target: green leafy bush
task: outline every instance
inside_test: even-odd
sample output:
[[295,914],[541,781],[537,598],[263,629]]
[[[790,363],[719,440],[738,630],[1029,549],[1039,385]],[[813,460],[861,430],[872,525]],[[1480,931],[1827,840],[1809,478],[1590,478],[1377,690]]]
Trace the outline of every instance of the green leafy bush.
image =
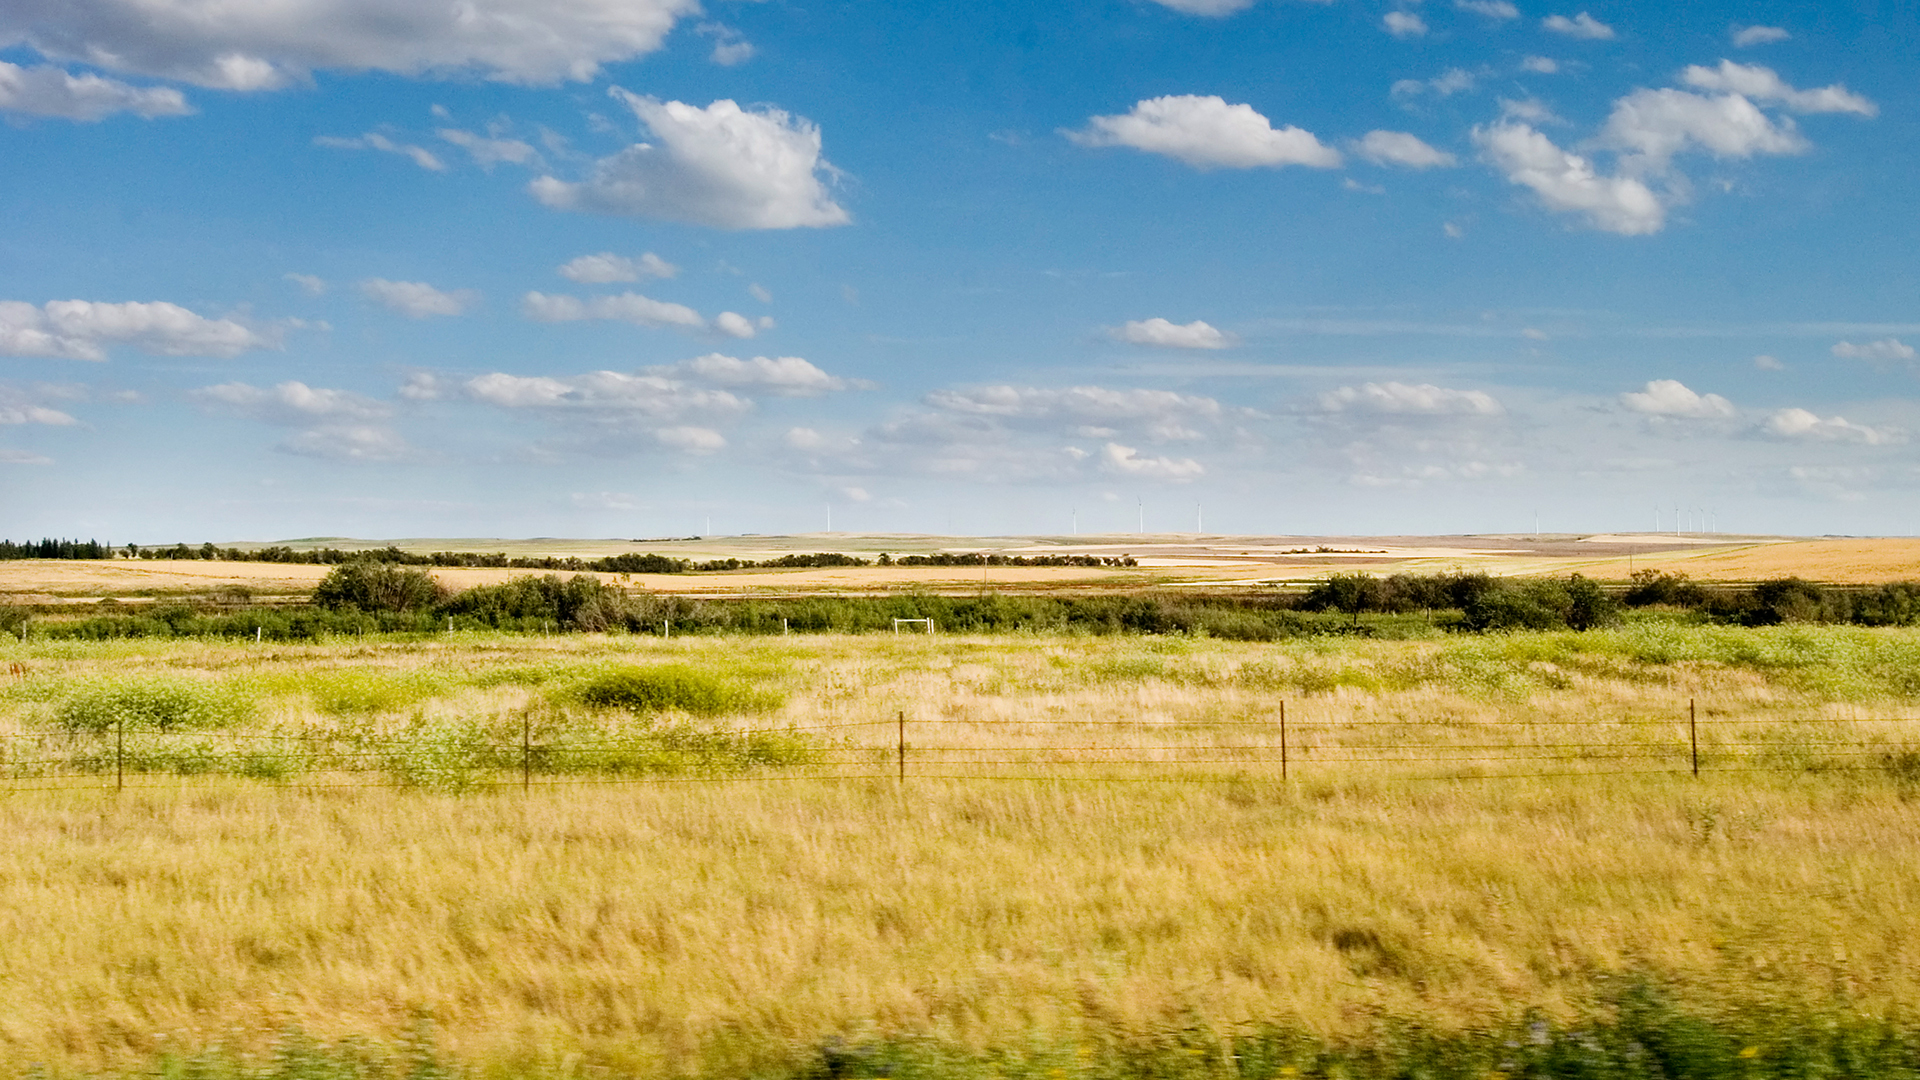
[[370,612],[406,612],[430,609],[440,602],[444,594],[438,582],[426,571],[381,562],[355,561],[337,566],[325,575],[313,591],[313,603],[321,608],[335,610],[352,609]]
[[708,716],[745,711],[764,711],[780,704],[777,696],[726,681],[707,672],[685,665],[616,668],[595,676],[579,689],[579,698],[587,704],[598,708],[620,708],[640,715],[672,710]]
[[253,702],[247,694],[228,684],[206,684],[179,680],[129,679],[102,684],[82,692],[59,707],[56,722],[71,732],[104,732],[124,723],[126,730],[152,730],[163,731],[228,728],[245,722],[253,715]]

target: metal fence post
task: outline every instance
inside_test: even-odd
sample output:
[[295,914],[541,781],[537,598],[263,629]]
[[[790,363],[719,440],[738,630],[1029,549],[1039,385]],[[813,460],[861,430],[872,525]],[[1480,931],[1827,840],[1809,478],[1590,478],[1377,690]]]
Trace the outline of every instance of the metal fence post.
[[1699,774],[1699,751],[1697,733],[1697,718],[1694,698],[1689,698],[1689,720],[1692,774],[1696,779]]

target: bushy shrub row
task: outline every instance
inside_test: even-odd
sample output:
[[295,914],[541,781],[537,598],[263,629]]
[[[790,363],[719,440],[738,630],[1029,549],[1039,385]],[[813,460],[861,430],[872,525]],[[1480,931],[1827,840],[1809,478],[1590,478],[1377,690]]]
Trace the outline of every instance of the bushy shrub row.
[[60,539],[43,539],[37,542],[30,541],[18,542],[0,540],[0,560],[33,559],[104,559],[113,557],[111,546],[95,540],[84,541]]

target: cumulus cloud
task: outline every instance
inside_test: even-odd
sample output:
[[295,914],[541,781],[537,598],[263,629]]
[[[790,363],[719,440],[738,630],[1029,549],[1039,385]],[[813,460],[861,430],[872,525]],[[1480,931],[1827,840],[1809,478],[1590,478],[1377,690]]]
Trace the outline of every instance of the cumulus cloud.
[[1722,158],[1742,158],[1760,154],[1791,154],[1803,151],[1808,145],[1788,121],[1775,123],[1747,98],[1738,94],[1702,95],[1674,89],[1641,89],[1617,100],[1598,141],[1623,153],[1622,166],[1632,172],[1660,172],[1666,170],[1675,155],[1695,145]]
[[1196,16],[1220,18],[1234,14],[1251,6],[1255,0],[1153,0],[1163,6],[1182,13]]
[[679,274],[680,268],[651,252],[644,253],[637,259],[606,252],[579,256],[558,268],[557,272],[562,276],[579,283],[600,283],[633,282],[645,278],[671,279]]
[[1866,360],[1876,362],[1903,362],[1916,360],[1916,349],[1895,338],[1888,338],[1857,344],[1847,341],[1836,343],[1831,349],[1831,354],[1837,358]]
[[1593,40],[1610,40],[1616,36],[1615,31],[1609,26],[1596,20],[1588,13],[1583,11],[1571,18],[1560,15],[1549,16],[1542,21],[1543,28],[1551,32],[1578,39]]
[[273,3],[224,3],[217,0],[17,0],[0,8],[0,41],[28,45],[47,57],[237,91],[271,90],[306,82],[315,70],[374,70],[406,75],[478,75],[489,80],[532,85],[594,80],[603,64],[628,60],[656,51],[677,20],[700,10],[697,0],[468,0],[458,3],[394,3],[389,0],[279,0]]
[[1715,69],[1693,64],[1682,71],[1682,80],[1696,88],[1738,95],[1754,100],[1777,103],[1797,113],[1849,113],[1869,117],[1877,115],[1877,105],[1837,84],[1810,90],[1797,89],[1784,81],[1771,69],[1758,65],[1743,65],[1725,59]]
[[298,455],[348,461],[375,462],[397,461],[412,455],[412,448],[396,433],[378,422],[390,416],[392,409],[381,402],[347,391],[313,387],[298,381],[288,381],[269,388],[236,381],[192,390],[188,396],[209,410],[236,415],[267,424],[301,429],[279,444],[276,449]]
[[1580,213],[1596,228],[1625,235],[1643,235],[1657,232],[1664,226],[1665,208],[1652,190],[1642,180],[1625,176],[1608,176],[1598,173],[1587,158],[1565,151],[1528,124],[1505,121],[1474,129],[1473,137],[1485,158],[1511,182],[1529,188],[1550,210]]
[[96,122],[118,113],[131,113],[147,118],[187,115],[195,112],[178,89],[138,87],[92,74],[75,75],[51,64],[26,68],[0,60],[0,112],[53,117],[83,122]]
[[725,67],[732,67],[751,59],[757,52],[756,47],[737,30],[719,23],[704,23],[697,28],[700,34],[714,38],[714,46],[708,57],[712,63]]
[[1412,385],[1391,381],[1384,383],[1367,383],[1358,387],[1341,387],[1322,395],[1319,400],[1323,410],[1333,413],[1347,412],[1392,415],[1457,416],[1497,416],[1505,412],[1499,402],[1483,391],[1449,389],[1430,384]]
[[1117,475],[1176,482],[1190,481],[1204,475],[1205,468],[1192,458],[1142,457],[1136,449],[1116,443],[1106,443],[1101,455],[1101,464],[1105,471]]
[[1559,63],[1550,57],[1537,56],[1528,56],[1522,60],[1522,69],[1531,73],[1546,74],[1554,74],[1559,72]]
[[1442,98],[1470,91],[1477,85],[1478,75],[1463,68],[1451,68],[1429,80],[1405,79],[1396,81],[1389,90],[1395,98],[1407,98],[1430,92]]
[[1824,418],[1810,411],[1799,408],[1786,408],[1774,412],[1762,425],[1767,434],[1789,439],[1852,442],[1868,445],[1880,445],[1905,441],[1904,434],[1891,429],[1881,429],[1852,423],[1839,416]]
[[609,93],[629,106],[650,131],[656,143],[639,143],[598,162],[588,180],[570,183],[545,175],[529,185],[537,200],[556,209],[664,219],[727,229],[779,229],[846,225],[851,218],[833,199],[822,177],[836,175],[821,155],[822,138],[817,126],[771,106],[747,111],[731,100],[719,100],[704,109],[676,101],[663,102],[614,87]]
[[1735,25],[1729,31],[1732,44],[1738,48],[1742,48],[1788,40],[1793,36],[1783,28],[1761,25],[1754,25],[1743,27]]
[[443,128],[436,131],[440,138],[467,151],[474,163],[489,170],[496,164],[532,165],[540,161],[539,155],[533,146],[521,140],[481,135],[461,129]]
[[723,386],[761,389],[780,396],[809,397],[850,388],[855,383],[830,375],[804,358],[756,356],[745,360],[717,353],[710,353],[668,368],[657,369],[663,373],[686,376]]
[[128,345],[155,354],[231,357],[250,350],[277,347],[277,339],[231,319],[211,319],[169,302],[102,303],[78,300],[51,301],[42,306],[16,301],[0,301],[0,355],[31,356],[97,361],[105,359],[109,345]]
[[314,145],[332,149],[355,150],[371,149],[407,157],[422,169],[438,172],[446,170],[447,166],[435,155],[423,147],[412,144],[399,143],[378,132],[371,132],[357,137],[316,136],[313,140]]
[[1451,154],[1438,150],[1410,133],[1376,130],[1368,133],[1355,144],[1355,150],[1362,157],[1377,164],[1389,164],[1418,169],[1456,165],[1456,158]]
[[773,320],[767,316],[754,320],[733,312],[721,312],[710,321],[691,308],[681,304],[656,300],[633,292],[582,299],[565,295],[551,295],[533,291],[523,297],[522,308],[526,317],[543,322],[563,322],[589,320],[621,321],[649,328],[671,327],[694,332],[712,332],[735,338],[751,338],[761,331],[773,327]]
[[1382,27],[1394,37],[1403,39],[1427,35],[1430,27],[1419,14],[1407,11],[1390,11],[1382,17]]
[[1129,321],[1109,332],[1115,339],[1129,343],[1167,348],[1212,350],[1225,348],[1233,343],[1230,337],[1204,321],[1197,320],[1187,324],[1175,324],[1164,318],[1156,317],[1139,321]]
[[1242,168],[1302,165],[1320,168],[1338,167],[1342,160],[1338,152],[1322,143],[1311,133],[1293,125],[1275,130],[1267,118],[1246,104],[1230,104],[1217,96],[1173,95],[1139,101],[1128,114],[1092,117],[1084,130],[1063,132],[1074,143],[1088,147],[1123,146],[1175,158],[1197,168]]
[[564,378],[489,373],[468,380],[459,388],[466,398],[501,408],[593,415],[618,421],[630,418],[660,421],[676,420],[692,414],[735,415],[750,411],[752,403],[727,391],[694,387],[666,375],[646,373],[623,373],[605,370]]
[[319,421],[362,421],[386,418],[392,410],[381,402],[347,391],[311,387],[299,381],[287,381],[270,388],[257,387],[243,382],[234,382],[205,387],[189,392],[190,397],[206,406],[259,421],[280,424],[307,425]]
[[1725,398],[1712,393],[1700,395],[1677,380],[1655,380],[1647,383],[1642,391],[1624,393],[1620,396],[1622,404],[1630,410],[1648,415],[1702,419],[1731,417],[1735,411],[1734,406]]
[[1516,6],[1508,0],[1455,0],[1454,6],[1458,9],[1475,13],[1496,20],[1510,20],[1520,18],[1520,13]]
[[480,300],[478,293],[472,290],[443,291],[423,282],[393,281],[376,278],[360,282],[360,289],[366,297],[391,310],[411,318],[420,319],[439,316],[459,316]]
[[48,426],[72,426],[77,424],[76,419],[67,413],[41,404],[38,396],[6,384],[0,384],[0,425],[19,425],[34,424]]
[[694,454],[710,454],[726,448],[727,441],[721,433],[713,429],[694,426],[675,426],[654,431],[654,436],[663,446]]

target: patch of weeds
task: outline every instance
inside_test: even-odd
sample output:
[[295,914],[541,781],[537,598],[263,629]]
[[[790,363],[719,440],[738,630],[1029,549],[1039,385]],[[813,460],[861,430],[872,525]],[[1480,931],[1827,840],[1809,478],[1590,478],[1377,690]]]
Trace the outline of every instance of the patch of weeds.
[[438,695],[447,689],[447,680],[422,670],[393,672],[336,670],[316,674],[307,681],[307,690],[320,712],[335,716],[361,716],[402,711]]
[[95,685],[65,702],[57,711],[56,722],[69,732],[104,732],[123,725],[126,731],[149,730],[161,731],[222,729],[240,725],[254,716],[253,696],[230,684],[145,678],[117,680]]
[[644,667],[615,668],[591,677],[576,691],[580,701],[595,708],[622,709],[640,716],[675,710],[702,717],[734,713],[772,711],[782,703],[779,695],[727,680],[688,665],[664,664]]

